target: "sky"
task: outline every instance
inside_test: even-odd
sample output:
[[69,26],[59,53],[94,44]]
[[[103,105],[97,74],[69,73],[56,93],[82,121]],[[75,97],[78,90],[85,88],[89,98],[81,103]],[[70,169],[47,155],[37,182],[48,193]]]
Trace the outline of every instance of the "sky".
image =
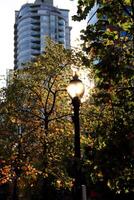
[[[14,55],[14,30],[15,14],[15,10],[19,10],[24,3],[31,3],[35,1],[33,0],[0,0],[0,75],[6,74],[6,69],[13,69]],[[85,27],[86,23],[82,22],[75,22],[71,20],[71,16],[75,14],[76,14],[77,6],[77,0],[54,0],[54,6],[65,9],[69,9],[70,11],[70,23],[69,23],[72,28],[71,35],[71,42],[72,46],[78,42],[76,42],[79,37],[79,33],[81,29]]]

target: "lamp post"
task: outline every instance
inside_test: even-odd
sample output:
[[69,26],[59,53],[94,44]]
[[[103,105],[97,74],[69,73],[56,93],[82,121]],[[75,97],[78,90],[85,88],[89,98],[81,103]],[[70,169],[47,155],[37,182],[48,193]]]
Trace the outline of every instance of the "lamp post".
[[80,161],[81,157],[80,142],[80,126],[79,115],[79,111],[81,99],[84,93],[84,86],[81,80],[79,79],[78,78],[77,74],[75,74],[69,84],[67,88],[68,93],[72,100],[73,110],[74,111],[73,116],[74,130],[74,135],[75,133],[74,140],[75,158],[75,166],[74,164],[75,170],[74,168],[75,175],[74,192],[74,200],[81,200],[82,196],[81,198],[81,178]]

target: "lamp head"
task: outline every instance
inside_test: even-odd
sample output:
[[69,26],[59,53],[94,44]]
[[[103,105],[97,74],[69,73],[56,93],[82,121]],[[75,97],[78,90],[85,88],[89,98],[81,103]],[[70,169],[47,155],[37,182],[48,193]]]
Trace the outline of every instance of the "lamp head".
[[72,99],[76,97],[78,97],[80,99],[83,97],[84,93],[85,90],[84,85],[80,79],[78,79],[78,76],[75,72],[75,76],[74,74],[73,78],[70,82],[67,88],[67,91],[69,95]]

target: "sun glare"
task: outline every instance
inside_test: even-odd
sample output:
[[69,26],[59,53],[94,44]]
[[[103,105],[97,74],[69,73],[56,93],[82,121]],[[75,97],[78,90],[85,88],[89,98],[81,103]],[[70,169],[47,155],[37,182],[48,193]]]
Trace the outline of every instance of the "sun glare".
[[94,81],[91,77],[90,79],[90,74],[89,70],[83,68],[81,69],[76,68],[78,67],[73,67],[71,68],[73,72],[73,76],[76,74],[78,74],[79,79],[83,82],[85,89],[84,95],[83,96],[81,100],[81,102],[84,102],[89,99],[91,92],[90,94],[90,90],[94,88]]

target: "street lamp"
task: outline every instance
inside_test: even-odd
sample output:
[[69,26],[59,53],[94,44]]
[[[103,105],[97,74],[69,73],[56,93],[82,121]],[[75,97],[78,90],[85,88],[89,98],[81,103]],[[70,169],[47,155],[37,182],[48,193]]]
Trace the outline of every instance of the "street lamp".
[[81,178],[80,161],[81,157],[80,142],[80,128],[79,115],[79,111],[81,99],[83,97],[85,89],[84,90],[84,86],[81,80],[77,78],[79,77],[78,76],[75,72],[75,74],[69,84],[67,88],[67,91],[72,100],[73,110],[74,111],[73,116],[74,130],[75,135],[74,139],[75,157],[75,166],[74,164],[75,170],[74,168],[75,176],[74,193],[74,200],[81,200]]

